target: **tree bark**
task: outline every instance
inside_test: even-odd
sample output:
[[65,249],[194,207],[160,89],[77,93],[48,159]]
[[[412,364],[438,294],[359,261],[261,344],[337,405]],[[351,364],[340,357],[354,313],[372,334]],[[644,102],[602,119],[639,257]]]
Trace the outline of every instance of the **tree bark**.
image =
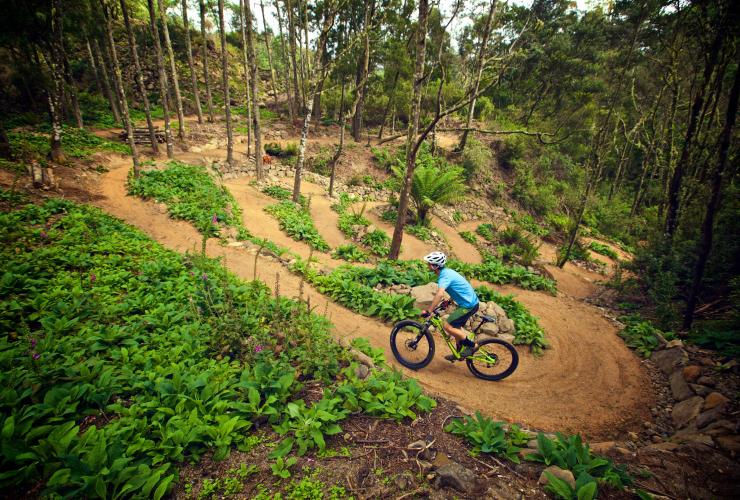
[[369,71],[370,51],[369,34],[369,26],[372,21],[375,9],[375,0],[370,5],[365,7],[365,14],[364,18],[365,32],[362,63],[358,65],[358,70],[356,80],[356,91],[359,95],[356,108],[353,115],[351,132],[353,137],[356,142],[361,142],[361,137],[366,85],[360,83],[365,81],[368,77]]
[[168,83],[164,62],[157,24],[157,12],[154,5],[154,0],[148,0],[148,7],[150,19],[150,27],[154,43],[159,79],[160,95],[162,103],[165,128],[167,158],[174,159],[174,148],[171,128],[169,114],[169,106]]
[[117,96],[115,95],[111,85],[106,62],[98,40],[94,38],[93,41],[93,48],[101,73],[102,81],[104,88],[104,93],[109,102],[114,119],[116,123],[122,123],[120,113],[117,102]]
[[209,57],[208,56],[207,35],[205,21],[206,8],[205,5],[204,0],[199,0],[200,24],[202,39],[202,54],[204,78],[208,111],[208,121],[213,124],[214,120],[214,115],[210,81],[208,61]]
[[222,70],[222,82],[224,97],[225,116],[226,120],[227,142],[227,157],[226,161],[229,166],[233,166],[233,135],[231,119],[230,99],[229,94],[228,63],[228,53],[226,44],[224,14],[224,0],[218,0],[219,21],[219,25],[221,48]]
[[[496,0],[492,0],[489,9],[488,15],[486,19],[486,23],[482,37],[476,62],[475,76],[473,84],[473,95],[477,94],[482,76],[484,67],[486,49],[492,28],[493,20],[495,14],[496,4]],[[470,103],[466,125],[467,129],[471,128],[475,109],[476,99],[474,98]],[[466,130],[463,133],[458,146],[458,151],[463,152],[466,146],[469,132]]]
[[254,42],[251,8],[248,0],[244,0],[245,12],[247,50],[249,58],[250,69],[252,105],[253,113],[252,113],[254,136],[255,152],[256,176],[258,180],[262,180],[264,176],[263,169],[260,118],[260,110],[258,100],[258,90],[259,76],[255,51]]
[[185,123],[183,107],[179,84],[179,79],[177,71],[176,62],[169,34],[166,9],[163,0],[158,0],[158,4],[164,39],[167,52],[170,64],[170,68],[174,90],[175,103],[178,117],[178,139],[185,142]]
[[190,73],[193,92],[194,103],[196,108],[198,123],[203,125],[203,116],[200,98],[200,93],[193,58],[189,23],[187,15],[187,0],[182,0],[182,16],[185,35],[186,49],[189,69]]
[[8,137],[3,123],[0,120],[0,158],[8,160],[13,160],[13,156]]
[[62,57],[60,46],[63,42],[62,6],[60,0],[51,0],[51,32],[50,57],[49,62],[51,70],[52,84],[52,89],[47,91],[47,95],[52,131],[50,139],[50,151],[48,157],[53,163],[58,163],[64,160],[64,155],[62,149],[62,135],[63,131],[62,124],[61,105],[63,96]]
[[346,119],[344,115],[345,91],[346,81],[342,80],[340,103],[340,110],[339,114],[341,122],[340,135],[340,139],[339,144],[335,153],[331,160],[330,169],[329,197],[333,197],[333,192],[335,177],[336,166],[341,156],[344,144],[344,140],[346,125]]
[[120,4],[127,34],[128,40],[135,69],[135,77],[139,92],[142,98],[152,150],[154,154],[158,154],[159,149],[151,114],[151,110],[146,87],[143,78],[143,74],[139,60],[135,37],[131,25],[125,0],[120,0]]
[[105,95],[104,88],[101,79],[100,73],[97,66],[92,50],[91,45],[87,36],[85,36],[85,42],[87,53],[96,83],[96,86],[100,94]]
[[113,63],[113,67],[116,83],[121,100],[119,104],[122,112],[128,140],[132,155],[134,174],[136,178],[140,176],[139,168],[140,169],[138,153],[134,139],[132,122],[130,118],[126,96],[123,84],[122,76],[113,34],[112,20],[111,19],[112,13],[106,5],[104,0],[100,0],[100,4],[105,18],[107,39],[111,49],[111,55]]
[[704,95],[720,53],[724,41],[725,31],[724,22],[718,29],[708,53],[708,58],[705,65],[703,76],[703,82],[700,86],[694,99],[679,159],[676,165],[669,185],[665,231],[666,237],[671,243],[678,224],[678,217],[683,176],[688,166],[689,155],[692,141],[696,130],[697,120],[704,103]]
[[250,91],[251,82],[249,67],[249,59],[247,47],[246,22],[244,2],[246,0],[240,0],[240,8],[241,30],[243,54],[243,66],[245,82],[245,106],[247,117],[247,145],[246,156],[249,157],[251,153],[251,144],[252,114],[251,89]]
[[76,122],[77,128],[82,129],[84,128],[83,120],[75,84],[69,67],[69,63],[63,41],[60,48],[62,52],[63,72],[66,91],[70,98],[72,107],[72,111]]
[[428,19],[428,0],[419,0],[419,12],[416,39],[416,56],[414,76],[413,95],[410,116],[407,133],[406,150],[406,170],[404,181],[399,200],[398,214],[395,226],[388,258],[394,260],[398,258],[400,251],[403,235],[403,231],[415,166],[417,149],[414,147],[419,127],[420,113],[426,50],[426,42]]
[[400,70],[397,69],[394,76],[392,89],[387,103],[384,110],[379,131],[377,138],[382,140],[382,135],[384,130],[385,124],[389,110],[395,97],[396,89],[400,74]]
[[278,0],[275,0],[275,6],[277,14],[280,36],[282,57],[284,69],[284,75],[286,100],[288,107],[290,123],[293,123],[295,116],[292,97],[291,96],[290,66],[290,58],[288,58],[285,43],[285,38],[283,30],[283,24],[280,6]]
[[298,83],[296,54],[297,52],[295,34],[295,26],[292,9],[291,0],[285,0],[288,20],[288,27],[290,51],[290,55],[293,77],[294,99],[294,108],[296,111],[296,115],[302,113],[302,110],[305,105],[305,101],[301,97],[301,88]]
[[720,138],[718,162],[712,177],[712,190],[702,227],[702,233],[697,254],[697,259],[683,323],[683,328],[687,330],[692,326],[698,297],[700,290],[705,268],[712,248],[714,221],[719,204],[723,177],[728,161],[728,154],[732,136],[732,132],[735,122],[738,109],[738,100],[740,92],[740,71],[736,69],[734,82],[729,99],[726,112],[726,120]]
[[263,22],[263,31],[268,60],[269,67],[272,87],[276,113],[279,114],[279,110],[276,80],[272,56],[272,51],[266,22],[264,4],[263,0],[260,0],[260,6]]

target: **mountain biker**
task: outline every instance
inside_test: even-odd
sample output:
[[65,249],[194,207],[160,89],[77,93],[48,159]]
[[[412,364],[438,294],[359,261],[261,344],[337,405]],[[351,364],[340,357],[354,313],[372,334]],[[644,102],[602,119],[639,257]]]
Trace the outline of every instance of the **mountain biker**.
[[457,305],[457,309],[443,322],[443,327],[446,332],[457,340],[457,347],[460,352],[459,359],[453,353],[444,357],[448,360],[452,361],[465,358],[471,355],[474,349],[473,334],[466,333],[462,328],[468,320],[479,310],[479,300],[471,284],[461,275],[452,269],[446,268],[447,258],[444,253],[436,251],[426,255],[423,259],[428,265],[429,269],[439,276],[437,281],[439,288],[428,309],[421,314],[426,317],[438,306],[443,299],[446,291]]

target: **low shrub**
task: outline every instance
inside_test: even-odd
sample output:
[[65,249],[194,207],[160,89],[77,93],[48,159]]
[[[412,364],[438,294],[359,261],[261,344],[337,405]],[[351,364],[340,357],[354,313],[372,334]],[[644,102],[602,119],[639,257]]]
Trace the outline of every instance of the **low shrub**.
[[483,237],[487,241],[492,242],[496,242],[496,234],[497,228],[493,224],[489,223],[485,223],[480,225],[476,229],[476,233]]
[[347,244],[336,247],[332,253],[332,258],[345,260],[349,262],[369,262],[369,255],[355,244]]
[[649,358],[652,352],[661,345],[659,337],[660,336],[667,340],[673,339],[675,335],[671,332],[664,332],[653,326],[650,322],[645,320],[637,314],[623,316],[619,318],[626,326],[619,332],[619,336],[623,338],[627,346],[633,349],[644,358]]
[[525,267],[517,265],[508,265],[489,255],[482,264],[471,264],[453,260],[449,261],[448,266],[458,271],[469,279],[476,279],[496,284],[507,284],[512,283],[526,289],[535,290],[543,290],[555,294],[557,289],[555,281],[549,279],[528,270]]
[[543,349],[548,347],[544,331],[538,322],[538,319],[530,313],[524,305],[514,299],[513,295],[503,295],[485,286],[479,286],[475,290],[480,300],[486,302],[492,301],[499,305],[506,313],[507,317],[513,321],[516,327],[514,344],[519,344],[528,345],[534,354],[541,354]]
[[608,257],[616,261],[620,259],[618,255],[610,246],[604,244],[597,241],[591,241],[587,248],[597,253]]
[[361,238],[361,242],[366,246],[367,246],[372,253],[379,256],[387,256],[390,251],[391,238],[383,231],[379,229],[374,229],[376,230],[367,233]]
[[281,229],[287,233],[290,237],[297,241],[304,241],[313,248],[319,251],[328,252],[330,247],[319,233],[314,225],[310,215],[306,210],[291,201],[282,201],[277,204],[265,207],[265,211],[273,215],[278,219]]
[[426,242],[432,240],[432,229],[426,226],[418,224],[414,224],[405,226],[405,231],[421,240]]
[[462,231],[458,233],[464,241],[474,245],[478,243],[478,240],[474,233],[470,231]]

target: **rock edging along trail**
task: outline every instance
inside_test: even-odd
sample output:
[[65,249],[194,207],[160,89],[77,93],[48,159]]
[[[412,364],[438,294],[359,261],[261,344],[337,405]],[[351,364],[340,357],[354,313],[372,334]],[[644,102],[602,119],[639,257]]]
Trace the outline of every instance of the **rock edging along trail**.
[[[428,392],[451,398],[469,410],[478,410],[495,418],[518,422],[530,428],[583,433],[590,437],[606,437],[636,426],[644,420],[650,406],[649,381],[636,357],[615,334],[616,329],[593,308],[567,297],[554,297],[543,293],[499,288],[506,292],[515,292],[520,300],[538,316],[552,346],[540,359],[520,349],[520,366],[510,378],[496,384],[473,378],[462,364],[450,365],[439,354],[427,368],[418,372],[403,371],[418,379]],[[99,197],[95,204],[109,213],[139,228],[166,247],[180,251],[200,249],[201,236],[189,223],[173,220],[157,204],[128,196],[125,186],[130,160],[113,157],[109,172],[101,177]],[[212,238],[207,245],[208,256],[223,258],[224,265],[244,279],[251,279],[255,275],[273,288],[279,274],[280,294],[297,298],[302,279],[290,273],[275,259],[259,257],[255,272],[255,256],[242,249],[224,246]],[[335,336],[339,338],[365,337],[375,346],[383,349],[391,365],[399,366],[392,358],[388,342],[390,326],[350,311],[328,300],[307,284],[302,284],[303,296],[333,321]]]

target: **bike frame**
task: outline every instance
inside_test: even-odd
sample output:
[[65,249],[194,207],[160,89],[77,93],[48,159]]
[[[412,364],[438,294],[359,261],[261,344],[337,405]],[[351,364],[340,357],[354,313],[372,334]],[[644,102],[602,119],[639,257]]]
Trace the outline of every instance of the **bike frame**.
[[[438,306],[426,320],[424,325],[425,329],[429,330],[430,326],[436,327],[445,342],[445,343],[457,360],[460,360],[460,350],[457,349],[456,342],[452,342],[452,336],[446,332],[443,326],[443,321],[439,314],[439,310],[446,308]],[[484,352],[480,354],[477,351],[465,359],[476,360],[492,364],[497,362],[497,360],[491,358],[488,354]],[[484,323],[482,320],[481,324],[472,331],[475,335]]]

